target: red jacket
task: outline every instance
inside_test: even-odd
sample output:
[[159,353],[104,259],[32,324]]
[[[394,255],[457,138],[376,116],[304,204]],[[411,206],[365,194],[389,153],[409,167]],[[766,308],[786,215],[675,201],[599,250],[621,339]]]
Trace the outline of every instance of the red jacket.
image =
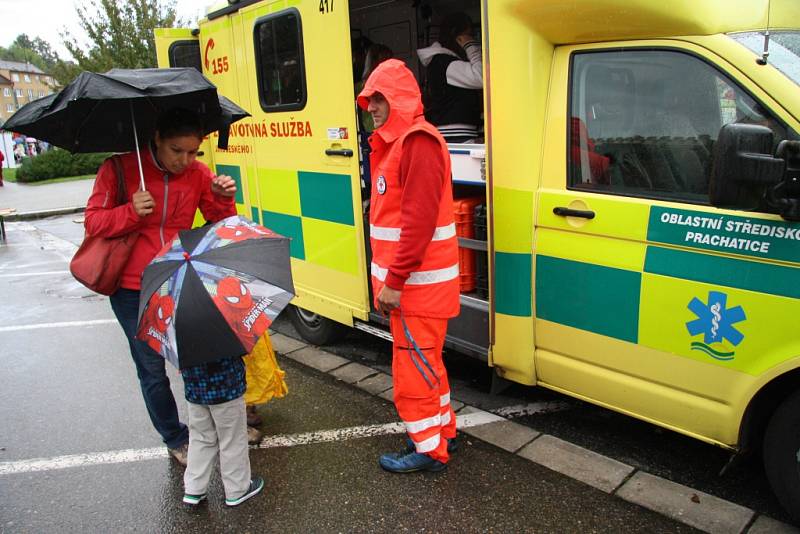
[[142,218],[137,215],[130,200],[139,187],[139,174],[137,158],[135,152],[121,155],[127,191],[128,203],[115,207],[117,180],[112,162],[108,159],[100,168],[86,209],[85,224],[86,232],[93,236],[114,237],[135,231],[139,234],[121,278],[121,287],[136,290],[141,288],[141,276],[144,269],[165,243],[173,239],[179,230],[191,229],[196,211],[199,207],[205,219],[215,222],[236,213],[234,199],[211,193],[211,180],[215,177],[205,164],[195,161],[181,175],[172,175],[158,166],[151,151],[146,149],[142,153],[142,164],[146,189],[154,196],[155,208],[152,213]]

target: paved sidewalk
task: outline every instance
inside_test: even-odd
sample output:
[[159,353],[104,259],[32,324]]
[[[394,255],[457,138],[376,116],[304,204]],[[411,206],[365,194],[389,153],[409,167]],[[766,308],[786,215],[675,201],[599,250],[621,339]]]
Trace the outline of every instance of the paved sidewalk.
[[85,208],[94,183],[94,179],[50,184],[37,185],[21,184],[4,181],[4,186],[0,188],[0,208],[15,208],[18,214],[22,214],[79,208]]
[[[459,432],[478,439],[525,459],[595,488],[689,526],[713,534],[797,534],[800,530],[744,507],[648,473],[610,458],[515,422],[503,414],[503,410],[485,411],[458,400],[458,392],[454,390],[452,401],[457,416]],[[356,363],[294,338],[271,330],[272,345],[281,358],[285,357],[391,402],[392,398],[392,377],[376,369]],[[510,407],[522,410],[539,411],[557,410],[557,403],[535,403],[524,406]],[[266,448],[275,446],[273,437],[267,436],[261,443],[251,448]]]

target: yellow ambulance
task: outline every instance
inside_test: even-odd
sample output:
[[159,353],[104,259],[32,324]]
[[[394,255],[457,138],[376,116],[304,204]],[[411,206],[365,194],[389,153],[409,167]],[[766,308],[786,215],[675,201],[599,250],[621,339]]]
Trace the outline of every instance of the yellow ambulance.
[[372,310],[369,286],[368,176],[362,176],[364,123],[353,101],[362,74],[364,43],[384,44],[424,80],[417,50],[435,42],[442,15],[459,9],[471,16],[483,46],[483,136],[471,143],[451,145],[461,248],[462,313],[450,325],[448,344],[453,349],[484,359],[502,379],[546,387],[647,421],[736,452],[760,451],[776,495],[793,516],[800,521],[800,158],[800,3],[795,0],[335,0],[230,0],[210,8],[196,30],[157,30],[161,66],[196,66],[228,97],[250,111],[252,117],[233,125],[226,151],[211,137],[203,149],[211,167],[238,180],[238,210],[289,238],[297,296],[290,314],[303,337],[324,345],[350,326],[385,335],[385,321]]

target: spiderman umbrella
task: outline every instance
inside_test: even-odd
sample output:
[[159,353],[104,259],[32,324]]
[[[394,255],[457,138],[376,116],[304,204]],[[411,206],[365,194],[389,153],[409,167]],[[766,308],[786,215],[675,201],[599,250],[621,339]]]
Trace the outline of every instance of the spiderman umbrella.
[[179,369],[249,353],[276,317],[294,296],[290,264],[289,239],[275,233],[240,216],[233,216],[213,224],[182,232],[162,249],[143,272],[139,317],[138,337]]

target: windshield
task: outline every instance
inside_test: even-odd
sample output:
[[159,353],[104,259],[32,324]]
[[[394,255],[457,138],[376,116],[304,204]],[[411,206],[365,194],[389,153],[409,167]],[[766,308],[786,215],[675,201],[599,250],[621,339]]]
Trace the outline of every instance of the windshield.
[[[769,53],[768,62],[789,78],[796,84],[800,85],[800,31],[771,31],[768,49]],[[735,40],[759,56],[763,55],[764,45],[764,32],[745,32],[729,35]]]

